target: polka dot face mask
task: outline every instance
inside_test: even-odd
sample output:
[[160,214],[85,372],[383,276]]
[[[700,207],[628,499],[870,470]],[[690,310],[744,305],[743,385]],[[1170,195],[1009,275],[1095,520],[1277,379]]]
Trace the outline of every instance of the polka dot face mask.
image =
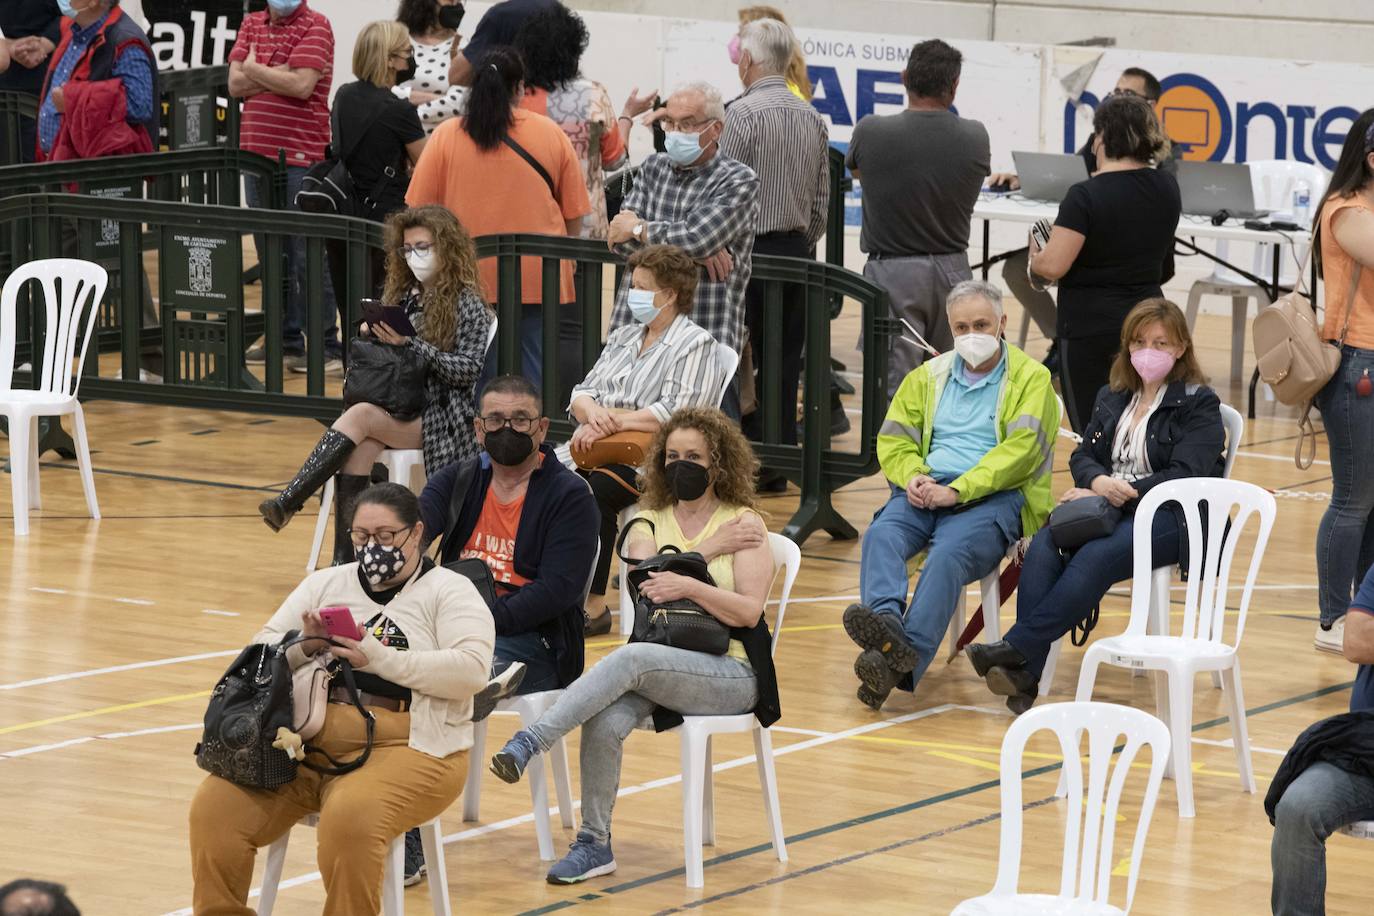
[[397,545],[382,546],[371,540],[367,544],[355,548],[357,558],[361,571],[370,585],[375,588],[399,575],[407,562],[402,547]]

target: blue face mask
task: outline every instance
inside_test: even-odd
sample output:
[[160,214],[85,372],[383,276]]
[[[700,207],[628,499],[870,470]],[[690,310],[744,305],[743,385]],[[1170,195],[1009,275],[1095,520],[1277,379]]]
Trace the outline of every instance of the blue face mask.
[[679,166],[689,166],[702,155],[703,149],[700,143],[700,135],[696,133],[676,132],[666,132],[665,137],[665,153]]
[[294,12],[300,5],[303,0],[267,0],[267,4],[270,9],[279,16],[287,16]]
[[628,293],[628,304],[633,317],[637,322],[647,325],[657,318],[662,310],[654,305],[655,292],[647,290],[631,289]]
[[68,18],[74,18],[78,15],[78,11],[72,6],[71,0],[58,0],[58,5],[60,14]]

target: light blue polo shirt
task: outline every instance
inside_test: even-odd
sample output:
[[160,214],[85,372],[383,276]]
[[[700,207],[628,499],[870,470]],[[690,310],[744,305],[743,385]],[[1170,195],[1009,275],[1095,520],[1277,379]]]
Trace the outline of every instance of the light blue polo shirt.
[[933,478],[946,483],[962,475],[978,463],[997,443],[996,414],[1001,381],[1005,377],[1007,361],[1005,342],[1000,360],[991,372],[977,380],[967,379],[966,364],[957,354],[935,412],[929,455],[925,456]]

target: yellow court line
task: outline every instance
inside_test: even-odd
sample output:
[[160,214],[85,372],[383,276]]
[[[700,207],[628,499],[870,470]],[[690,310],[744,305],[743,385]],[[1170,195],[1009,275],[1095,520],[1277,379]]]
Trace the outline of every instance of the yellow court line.
[[36,728],[48,725],[94,717],[141,708],[178,702],[190,699],[203,698],[210,695],[211,689],[197,692],[167,696],[131,703],[104,707],[92,710],[0,727],[0,735]]
[[[844,740],[851,740],[916,747],[927,749],[984,753],[1000,756],[1001,750],[1000,746],[985,746],[966,744],[926,741],[871,735],[851,735]],[[1049,760],[1057,762],[1063,760],[1061,755],[1041,752],[1025,751],[1022,756]]]
[[934,750],[926,752],[931,756],[937,757],[967,764],[1000,773],[1000,765],[964,755],[950,753],[943,751]]

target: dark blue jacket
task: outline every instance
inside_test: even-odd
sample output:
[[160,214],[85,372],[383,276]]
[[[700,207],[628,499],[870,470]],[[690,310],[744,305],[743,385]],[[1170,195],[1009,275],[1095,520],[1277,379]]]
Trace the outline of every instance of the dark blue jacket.
[[[516,572],[530,581],[526,586],[498,596],[493,613],[497,637],[537,631],[547,640],[557,657],[560,686],[567,686],[581,674],[584,662],[582,597],[586,589],[599,542],[600,513],[586,482],[559,462],[550,446],[540,448],[545,460],[531,475],[517,530],[513,565]],[[477,463],[453,532],[441,546],[441,561],[447,563],[458,559],[479,518],[492,476],[490,457],[485,452],[471,460]],[[425,530],[436,537],[446,531],[451,521],[449,514],[455,481],[464,462],[453,462],[430,478],[419,499]]]

